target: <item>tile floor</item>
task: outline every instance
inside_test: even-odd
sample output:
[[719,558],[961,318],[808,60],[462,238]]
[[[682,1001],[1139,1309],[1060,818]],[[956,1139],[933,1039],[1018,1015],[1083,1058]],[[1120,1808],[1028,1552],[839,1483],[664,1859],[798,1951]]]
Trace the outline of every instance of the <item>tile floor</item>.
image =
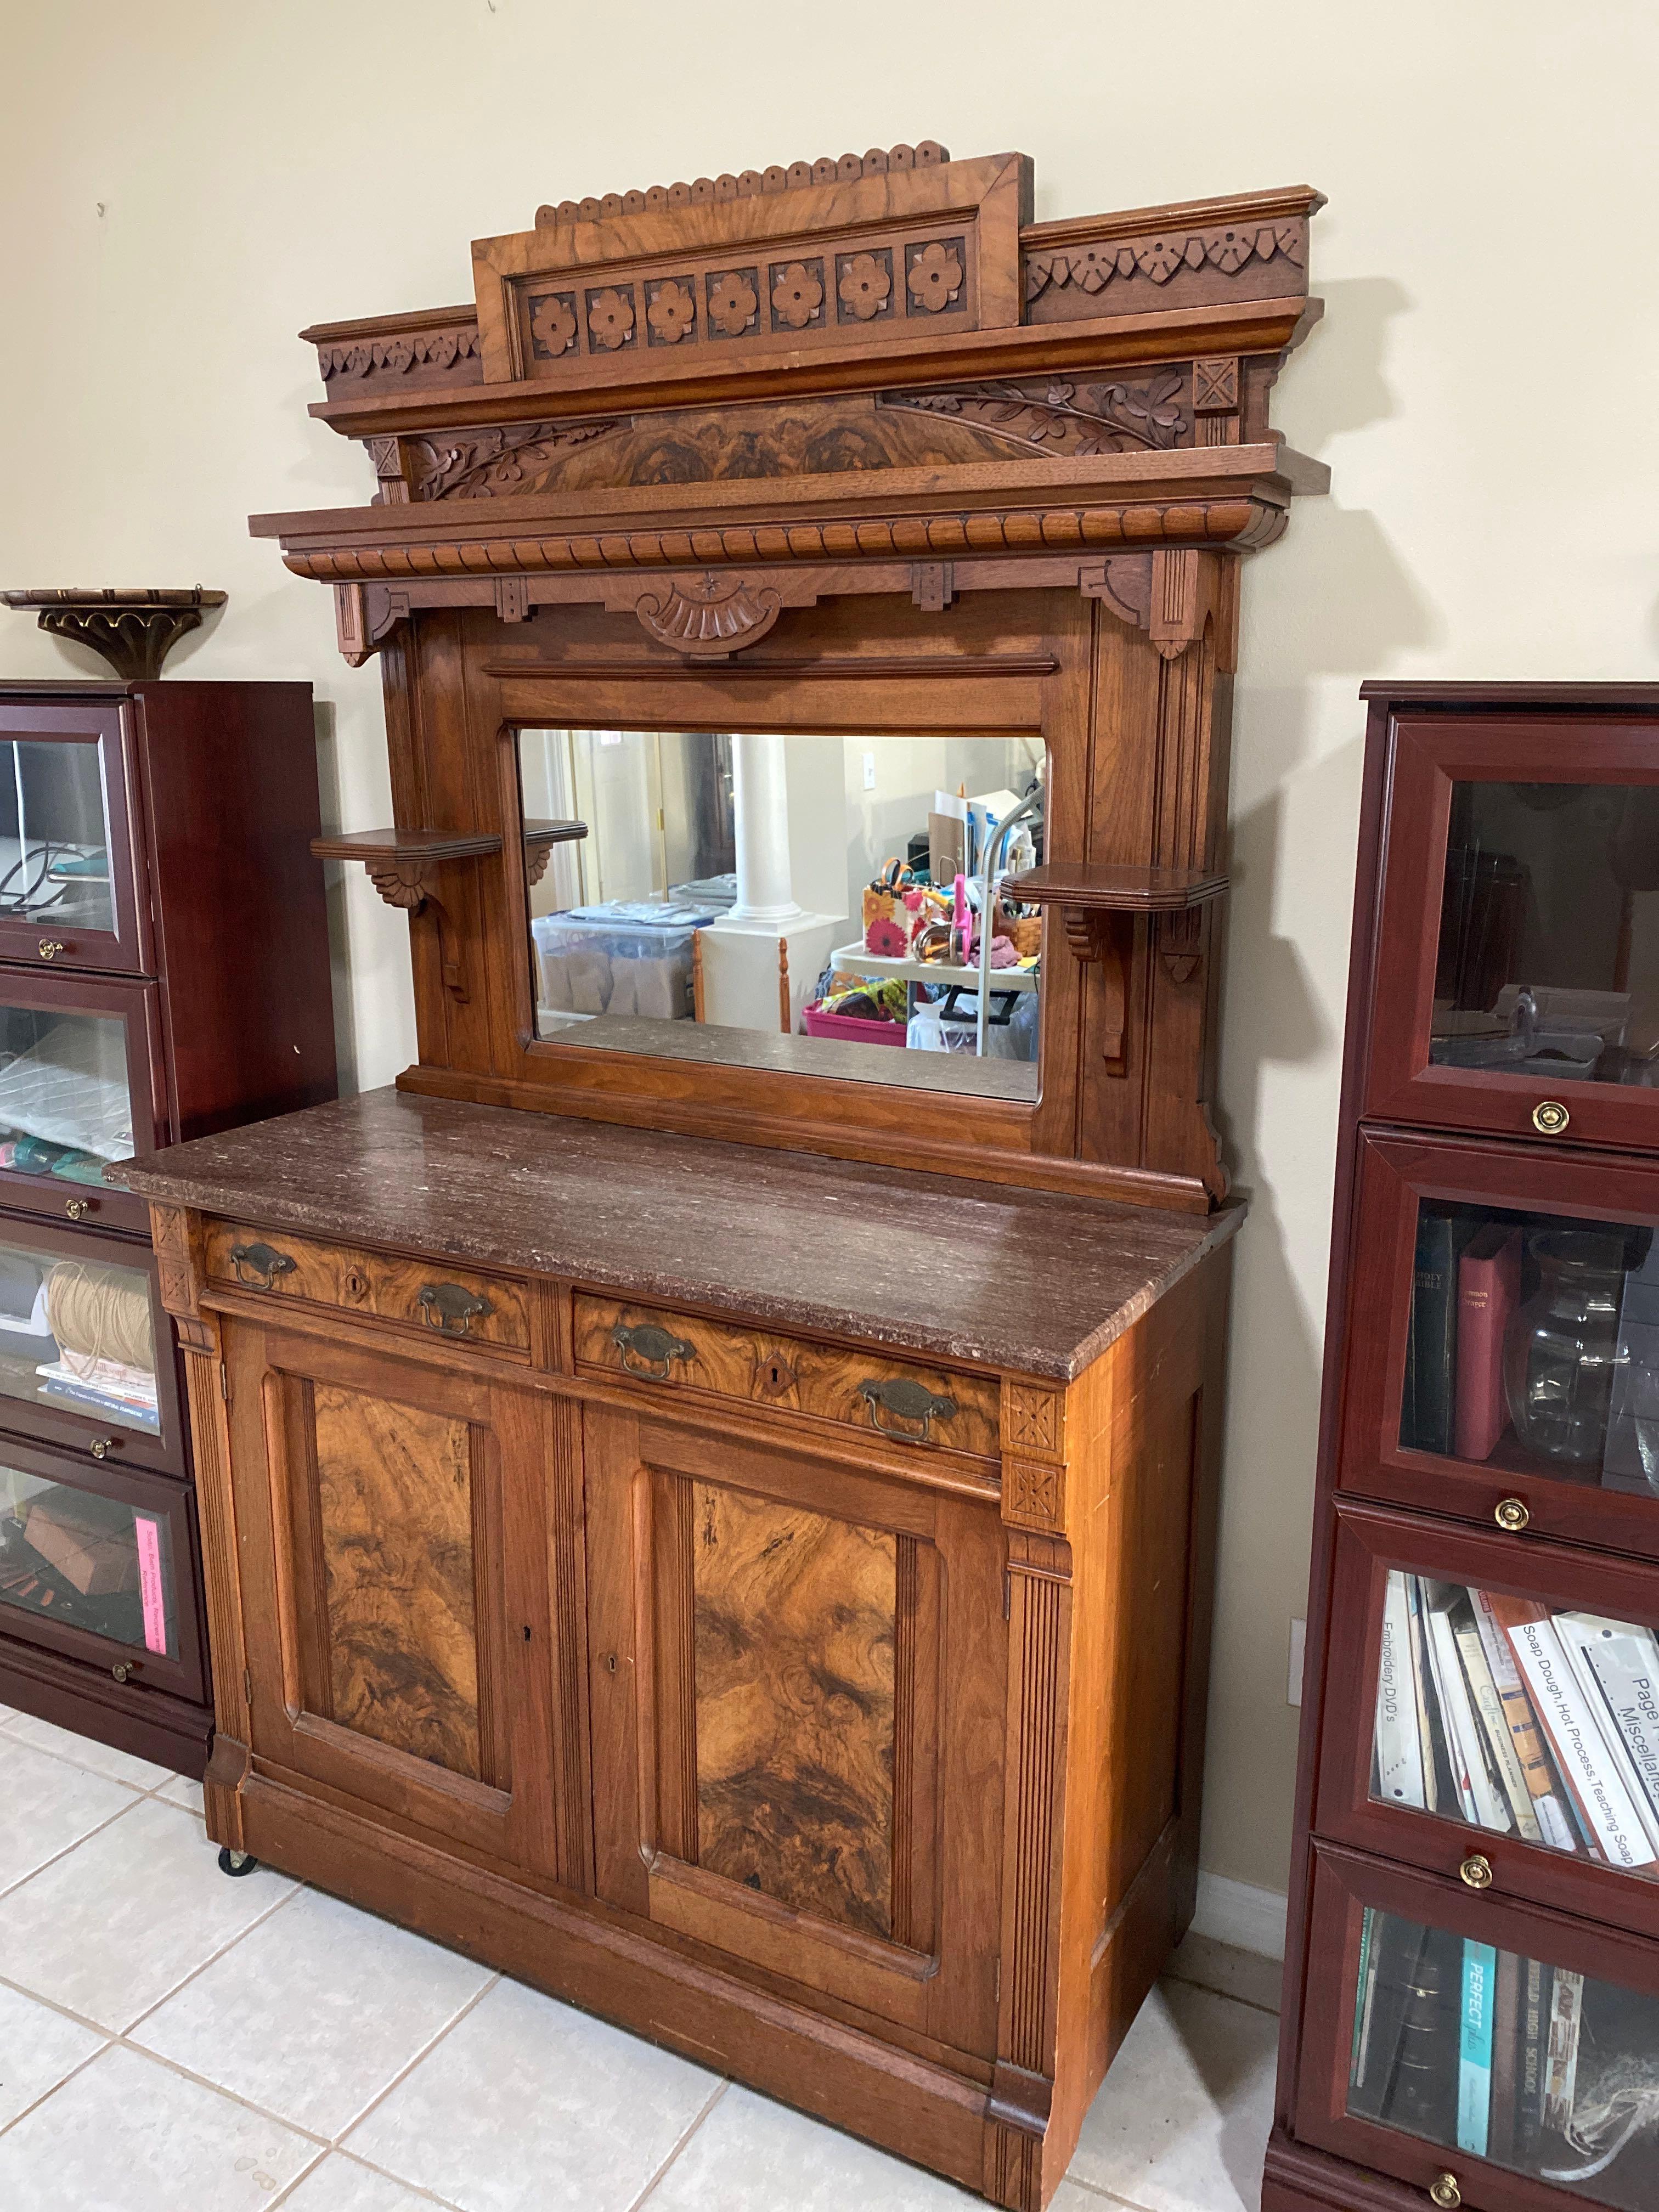
[[[228,1881],[202,1826],[199,1790],[159,1768],[0,1708],[0,2204],[52,2212],[940,2212],[979,2203],[951,2185],[579,2012],[268,1870]],[[1170,1978],[1150,1998],[1091,2112],[1055,2212],[1098,2212],[1112,2203],[1152,2212],[1255,2212],[1272,2094],[1276,2020],[1266,2007]],[[1270,2001],[1274,1977],[1235,1953],[1233,1986]]]

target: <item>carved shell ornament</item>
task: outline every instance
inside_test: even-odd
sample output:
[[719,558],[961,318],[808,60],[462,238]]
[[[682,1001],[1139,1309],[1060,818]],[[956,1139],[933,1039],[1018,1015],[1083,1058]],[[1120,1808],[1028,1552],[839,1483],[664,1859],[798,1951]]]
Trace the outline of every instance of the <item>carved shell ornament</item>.
[[916,255],[908,273],[908,287],[917,305],[929,313],[940,313],[957,297],[963,283],[963,266],[959,257],[935,240]]
[[775,589],[757,589],[744,579],[723,578],[708,570],[700,578],[671,580],[665,594],[641,596],[634,611],[649,635],[674,650],[695,657],[725,657],[765,635],[775,623],[782,602]]
[[588,327],[593,343],[608,351],[618,349],[629,342],[635,329],[635,310],[629,293],[611,287],[591,295],[588,307]]
[[800,329],[809,325],[823,303],[824,286],[817,274],[803,262],[794,262],[785,267],[777,276],[772,292],[772,305],[778,319],[790,328]]
[[672,278],[654,287],[647,318],[659,342],[675,344],[692,330],[696,318],[696,298],[687,285]]
[[884,307],[891,294],[891,275],[884,260],[869,252],[850,257],[842,268],[838,288],[840,300],[854,319],[866,321],[874,319]]
[[738,337],[752,325],[757,312],[758,300],[755,289],[742,271],[730,271],[716,277],[711,282],[708,295],[708,315],[716,328],[726,337]]

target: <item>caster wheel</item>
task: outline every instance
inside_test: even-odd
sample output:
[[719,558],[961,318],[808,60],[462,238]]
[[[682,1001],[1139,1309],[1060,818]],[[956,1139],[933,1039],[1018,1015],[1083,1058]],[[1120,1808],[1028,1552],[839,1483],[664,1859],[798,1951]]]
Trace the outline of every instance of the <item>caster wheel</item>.
[[257,1870],[259,1863],[256,1858],[250,1855],[234,1850],[229,1846],[221,1846],[218,1856],[219,1868],[223,1874],[233,1878],[245,1877]]

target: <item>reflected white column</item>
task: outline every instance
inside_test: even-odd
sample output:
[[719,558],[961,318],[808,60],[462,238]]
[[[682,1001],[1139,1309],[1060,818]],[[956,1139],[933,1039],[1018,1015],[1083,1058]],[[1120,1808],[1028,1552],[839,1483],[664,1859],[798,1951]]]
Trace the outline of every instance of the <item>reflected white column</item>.
[[794,920],[804,913],[793,897],[790,860],[786,741],[781,734],[738,733],[733,735],[734,807],[737,898],[728,917],[733,921],[779,924]]

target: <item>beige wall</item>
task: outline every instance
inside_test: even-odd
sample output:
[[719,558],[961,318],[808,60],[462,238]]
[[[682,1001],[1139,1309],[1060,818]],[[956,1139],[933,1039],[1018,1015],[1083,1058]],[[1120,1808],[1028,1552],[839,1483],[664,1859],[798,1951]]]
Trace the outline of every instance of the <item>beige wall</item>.
[[[1654,85],[1659,68],[1659,11],[1643,4],[1215,5],[1161,9],[1071,0],[1023,10],[981,0],[551,5],[525,0],[0,1],[0,577],[9,583],[207,583],[230,590],[226,617],[172,664],[177,674],[309,677],[329,707],[329,809],[355,827],[387,816],[377,677],[335,657],[328,601],[243,532],[247,512],[361,502],[371,487],[362,453],[307,420],[315,363],[292,335],[303,323],[466,298],[469,240],[527,226],[539,201],[934,135],[963,155],[1019,147],[1036,158],[1039,216],[1049,218],[1305,179],[1331,196],[1315,227],[1314,279],[1328,318],[1281,380],[1277,416],[1293,442],[1333,465],[1334,495],[1299,504],[1289,536],[1248,574],[1234,774],[1235,868],[1222,1114],[1238,1178],[1255,1202],[1240,1253],[1206,1853],[1214,1872],[1263,1886],[1284,1883],[1296,1719],[1285,1704],[1286,1624],[1302,1608],[1361,718],[1353,694],[1362,676],[1656,677]],[[357,881],[342,898],[343,1018],[362,1082],[384,1081],[411,1055],[405,927]],[[0,617],[6,673],[49,676],[83,664],[14,617]]]

